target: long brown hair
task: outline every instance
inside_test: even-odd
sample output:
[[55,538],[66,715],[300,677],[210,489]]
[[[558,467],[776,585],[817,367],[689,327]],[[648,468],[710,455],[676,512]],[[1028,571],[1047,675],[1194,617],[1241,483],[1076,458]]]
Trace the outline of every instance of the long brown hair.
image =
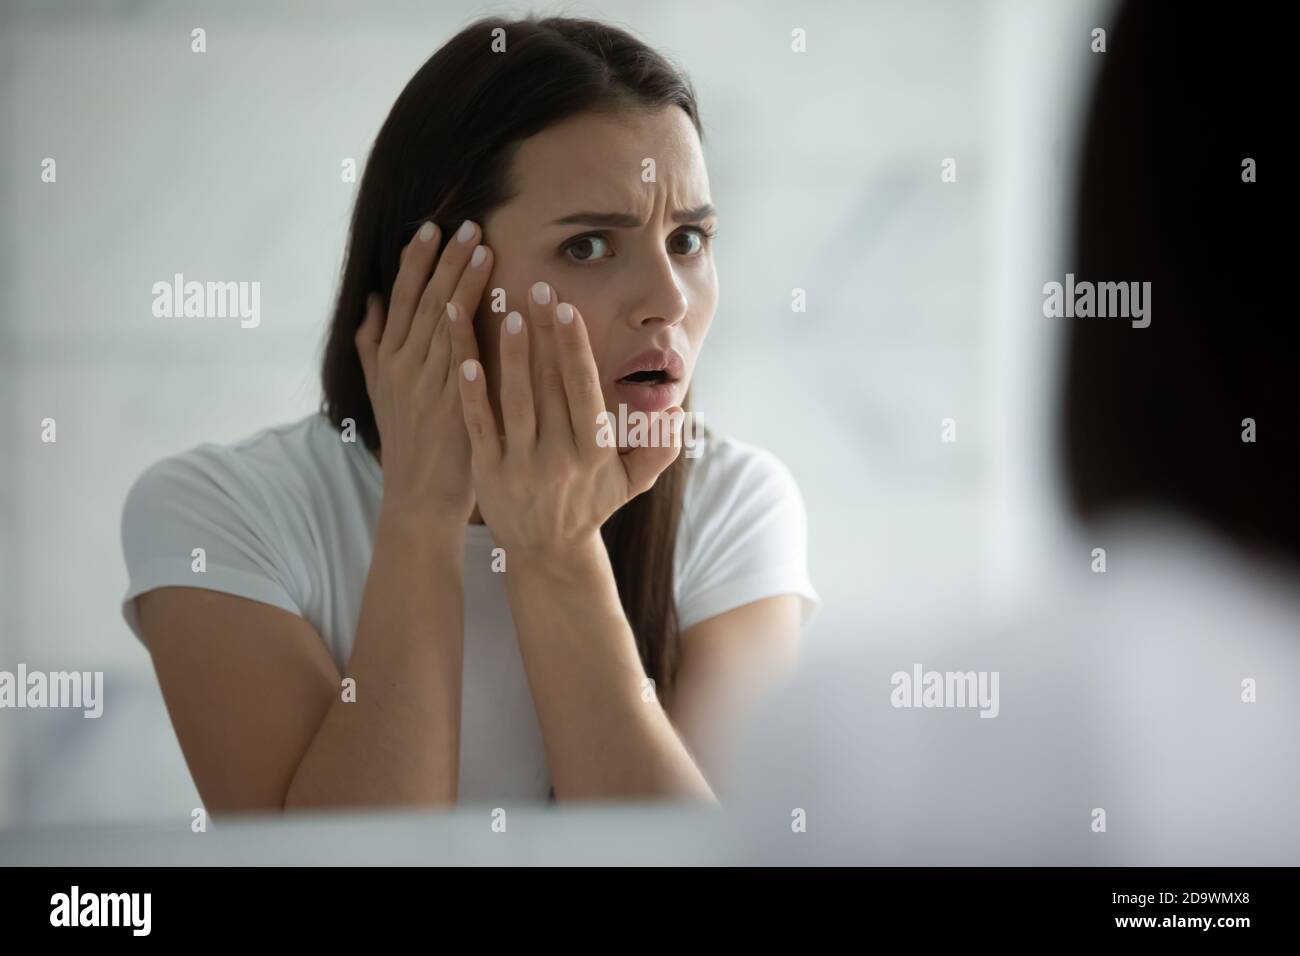
[[[387,299],[397,274],[401,249],[427,218],[438,224],[444,246],[464,219],[480,222],[511,197],[510,168],[517,146],[524,139],[574,114],[677,106],[687,114],[703,140],[695,96],[688,79],[655,51],[620,29],[587,19],[534,17],[513,21],[491,16],[468,25],[427,60],[401,92],[377,136],[366,165],[352,219],[342,279],[322,361],[323,411],[338,429],[350,417],[369,451],[377,453],[381,443],[353,339],[364,313],[367,294],[376,289]],[[678,622],[673,587],[673,561],[688,460],[681,454],[648,491],[627,503],[602,526],[622,605],[635,636],[642,662],[662,701],[671,689],[677,665]]]

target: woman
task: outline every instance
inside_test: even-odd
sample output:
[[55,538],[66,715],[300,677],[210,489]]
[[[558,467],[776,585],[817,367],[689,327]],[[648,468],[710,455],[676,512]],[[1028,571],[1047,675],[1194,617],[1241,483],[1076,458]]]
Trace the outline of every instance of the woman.
[[182,751],[210,812],[320,807],[621,798],[715,799],[725,784],[729,730],[752,699],[792,661],[801,626],[819,601],[807,577],[805,514],[796,484],[774,455],[717,434],[687,458],[679,440],[609,447],[597,425],[601,413],[682,411],[717,303],[717,279],[710,245],[715,226],[693,91],[664,59],[626,33],[594,22],[564,18],[508,20],[474,22],[429,59],[402,92],[374,143],[355,208],[344,275],[323,359],[323,412],[227,446],[203,445],[148,468],[126,500],[122,537],[131,579],[123,614],[151,653]]

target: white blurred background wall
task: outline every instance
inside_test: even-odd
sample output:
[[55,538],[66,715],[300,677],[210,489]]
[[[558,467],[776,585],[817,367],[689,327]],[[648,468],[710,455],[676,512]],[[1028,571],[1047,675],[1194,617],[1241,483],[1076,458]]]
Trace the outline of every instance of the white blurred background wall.
[[[523,14],[528,6],[390,0],[380,3],[120,3],[4,3],[2,24],[0,334],[0,492],[0,669],[104,671],[106,707],[97,721],[73,711],[0,710],[0,826],[183,817],[198,803],[145,652],[119,617],[126,576],[118,542],[124,492],[148,463],[204,441],[231,441],[318,407],[317,365],[356,188],[339,177],[345,157],[362,162],[395,97],[423,60],[460,28],[485,13]],[[534,11],[597,17],[629,28],[684,67],[700,94],[713,199],[719,210],[720,309],[696,378],[696,406],[708,423],[778,453],[799,480],[809,511],[811,575],[825,602],[806,636],[810,655],[845,641],[889,641],[871,622],[883,605],[970,589],[996,598],[1021,582],[1037,548],[1056,532],[1050,463],[1054,331],[1040,313],[1042,283],[1060,274],[1079,102],[1093,68],[1088,31],[1108,23],[1109,3],[1028,0],[756,3],[662,0],[533,6]],[[261,323],[153,318],[151,286],[179,272],[194,278],[261,282]],[[190,52],[192,28],[206,29],[207,53]],[[807,31],[807,54],[790,52],[793,28]],[[807,289],[807,313],[790,311],[793,288]],[[957,442],[940,442],[942,419],[957,420]],[[943,159],[957,160],[957,183],[940,182]],[[57,443],[40,442],[41,422],[56,419]],[[57,183],[40,181],[44,158],[56,159]]]

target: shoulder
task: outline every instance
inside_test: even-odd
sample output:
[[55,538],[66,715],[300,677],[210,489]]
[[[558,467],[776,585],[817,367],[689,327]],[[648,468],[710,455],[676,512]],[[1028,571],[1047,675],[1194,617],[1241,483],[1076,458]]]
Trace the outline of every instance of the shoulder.
[[153,588],[172,585],[196,586],[236,594],[304,615],[322,582],[312,555],[321,547],[325,528],[346,518],[341,509],[363,507],[368,453],[362,444],[345,444],[327,418],[315,414],[227,443],[204,443],[154,462],[132,483],[121,514],[121,542],[130,580],[123,608],[128,623],[139,633],[133,598]]
[[802,520],[805,512],[803,499],[793,474],[783,461],[771,451],[729,435],[711,430],[695,445],[696,456],[688,462],[688,474],[683,500],[683,518],[688,534],[698,534],[711,525],[741,521],[775,510],[789,511]]
[[777,497],[800,497],[798,486],[789,468],[778,456],[769,450],[727,434],[710,430],[694,449],[697,456],[690,461],[685,495],[698,505],[721,498],[731,500],[741,499],[745,494],[761,493]]
[[789,468],[774,453],[746,441],[710,430],[697,446],[698,456],[689,460],[677,545],[677,594],[682,630],[704,619],[761,598],[783,594],[799,594],[803,599],[803,620],[806,624],[820,600],[808,576],[807,518],[803,497]]
[[340,441],[339,434],[322,414],[314,413],[292,422],[265,428],[245,438],[227,443],[207,442],[152,463],[135,481],[127,497],[128,511],[146,501],[191,505],[204,502],[253,509],[303,502],[319,493],[322,485],[337,480],[340,475],[365,470],[360,456],[369,454],[359,442],[354,448]]
[[154,462],[133,483],[124,502],[121,521],[122,541],[128,560],[144,560],[199,538],[237,562],[255,553],[302,573],[301,553],[319,544],[323,528],[350,526],[382,486],[378,465],[362,442],[347,443],[325,416],[315,413],[292,422],[263,429],[250,436],[228,443],[204,443]]

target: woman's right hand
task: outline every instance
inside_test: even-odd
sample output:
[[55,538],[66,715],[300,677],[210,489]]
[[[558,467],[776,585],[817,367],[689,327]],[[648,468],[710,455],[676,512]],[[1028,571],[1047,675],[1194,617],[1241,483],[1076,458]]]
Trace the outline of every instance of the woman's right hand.
[[476,243],[481,234],[478,224],[466,221],[438,258],[440,230],[427,221],[403,250],[386,318],[380,294],[370,293],[367,311],[355,339],[382,446],[383,510],[425,522],[463,528],[475,506],[470,467],[470,445],[463,418],[457,378],[462,361],[479,357],[472,323],[492,268],[492,250]]

